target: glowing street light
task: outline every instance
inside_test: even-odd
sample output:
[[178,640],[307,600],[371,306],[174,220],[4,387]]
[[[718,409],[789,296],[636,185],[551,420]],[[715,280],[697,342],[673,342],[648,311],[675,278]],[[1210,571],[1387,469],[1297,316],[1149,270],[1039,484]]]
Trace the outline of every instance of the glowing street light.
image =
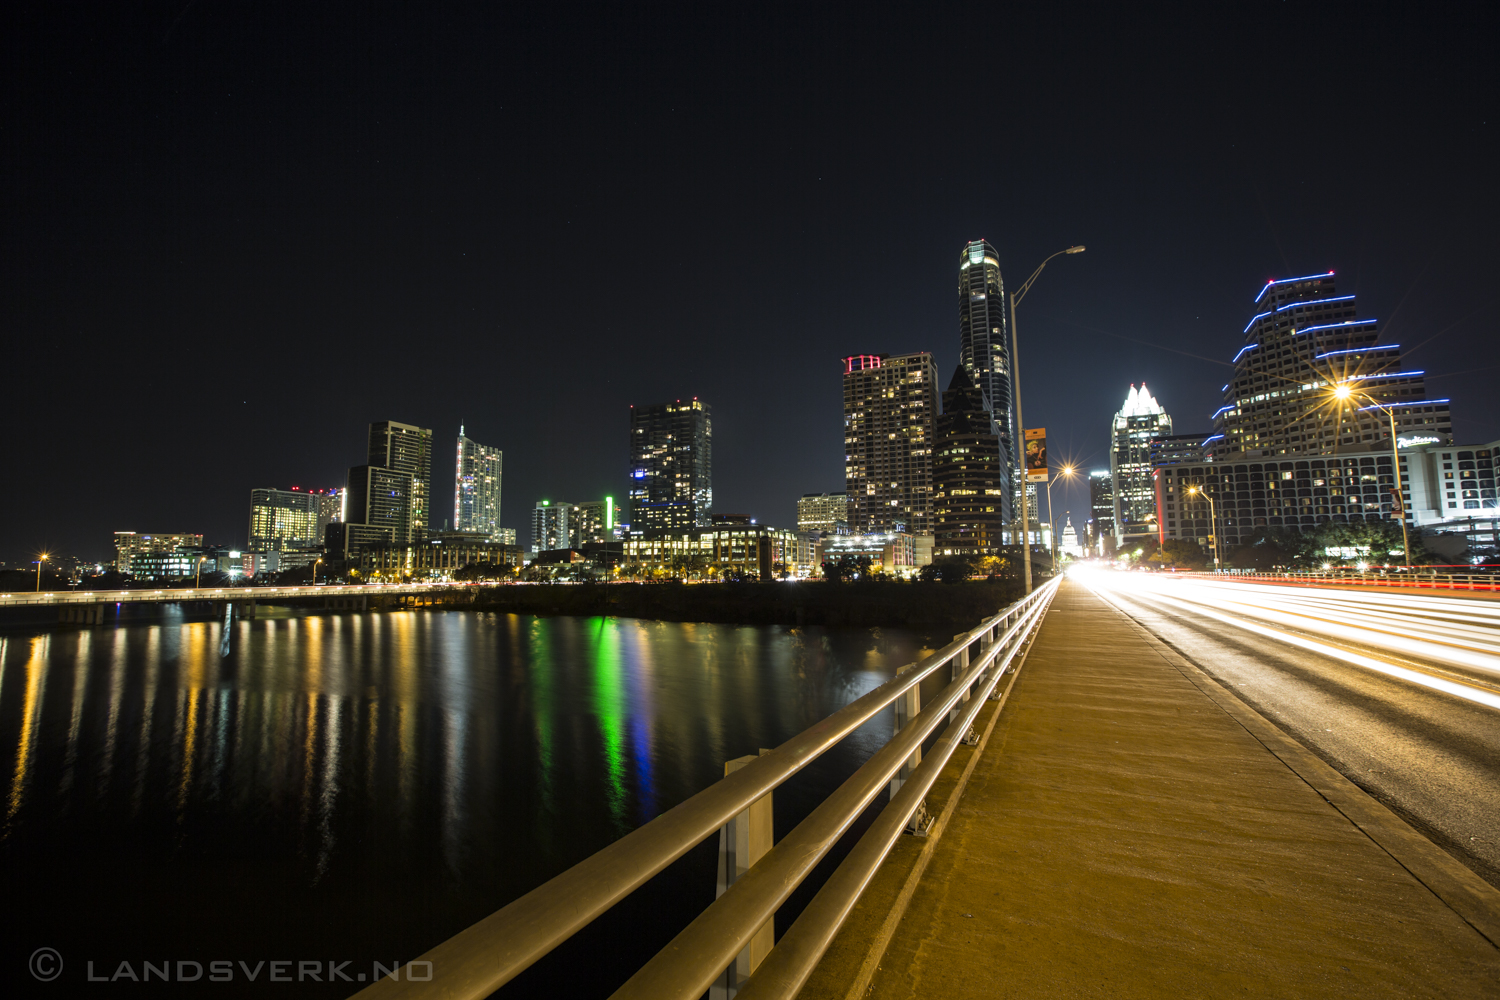
[[1186,493],[1190,494],[1201,495],[1208,501],[1210,508],[1210,528],[1215,567],[1216,572],[1221,569],[1219,542],[1214,501],[1212,496],[1198,486],[1187,487]]
[[1396,426],[1393,409],[1372,397],[1368,392],[1359,389],[1345,381],[1332,386],[1330,395],[1340,404],[1364,401],[1367,405],[1363,408],[1372,408],[1384,411],[1389,420],[1393,463],[1394,487],[1392,492],[1393,508],[1401,523],[1405,566],[1410,568],[1411,558],[1408,527],[1404,502],[1402,498],[1402,483]]
[[321,557],[316,559],[313,565],[312,574],[312,585],[316,585],[316,574],[318,565],[323,561]]
[[[1081,253],[1086,249],[1083,245],[1077,245],[1055,253],[1044,260],[1028,279],[1009,294],[1009,306],[1012,341],[1011,369],[1016,415],[1016,440],[1025,441],[1022,413],[1018,353],[1018,338],[1016,322],[1016,309],[1024,296],[1050,260],[1060,255]],[[1020,490],[1021,511],[1020,528],[1023,555],[1025,594],[1032,591],[1032,580],[1029,535],[1029,513],[1024,468],[1022,464],[1023,478]]]
[[[1049,478],[1047,486],[1048,515],[1051,522],[1051,549],[1053,570],[1055,574],[1057,563],[1057,547],[1058,531],[1050,495],[1051,484],[1059,477],[1071,479],[1076,473],[1076,468],[1071,465],[1063,465],[1056,476]],[[1064,251],[1065,254],[1074,251]]]
[[36,561],[37,567],[37,572],[36,591],[40,593],[40,580],[42,565],[50,556],[46,553],[40,553]]

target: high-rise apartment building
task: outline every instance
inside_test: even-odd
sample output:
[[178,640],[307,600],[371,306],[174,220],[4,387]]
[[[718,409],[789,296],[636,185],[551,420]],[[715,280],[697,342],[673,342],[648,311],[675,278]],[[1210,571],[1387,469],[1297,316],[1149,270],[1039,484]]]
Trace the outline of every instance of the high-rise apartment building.
[[848,497],[846,492],[805,493],[797,502],[797,527],[799,532],[818,532],[828,534],[847,533],[849,520]]
[[1151,442],[1172,434],[1172,420],[1143,384],[1138,388],[1132,384],[1122,409],[1112,419],[1111,478],[1114,488],[1114,515],[1116,540],[1121,547],[1156,533],[1156,502],[1151,461]]
[[318,509],[317,538],[318,544],[324,544],[327,526],[341,521],[343,516],[344,490],[336,487],[325,490],[313,491],[313,495],[317,498]]
[[572,548],[573,544],[571,524],[574,505],[562,501],[540,500],[533,510],[531,551],[535,553]]
[[413,481],[411,474],[378,465],[367,465],[350,468],[344,496],[345,554],[357,552],[365,545],[372,543],[411,544],[413,534],[411,526]]
[[936,366],[929,352],[900,355],[858,355],[842,358],[845,368],[843,383],[846,457],[846,489],[849,499],[850,530],[857,534],[902,530],[914,535],[932,534],[932,466],[937,410]]
[[479,444],[465,436],[462,425],[457,441],[454,510],[454,530],[477,533],[498,541],[500,527],[502,470],[503,454],[500,449]]
[[631,526],[633,532],[671,531],[710,525],[712,502],[712,424],[709,404],[694,400],[631,408],[630,446],[631,464],[630,476]]
[[960,255],[959,279],[960,361],[971,381],[983,394],[986,407],[991,411],[1002,452],[1001,487],[1004,491],[1002,513],[1008,522],[1014,515],[1011,506],[1017,459],[1006,302],[1006,297],[996,251],[988,241],[982,239],[966,244]]
[[[1115,517],[1113,481],[1109,470],[1092,470],[1089,476],[1091,527],[1089,542],[1092,550],[1098,554],[1112,554],[1115,542]],[[1108,539],[1102,551],[1100,544],[1104,539]]]
[[252,489],[247,548],[255,553],[290,548],[310,548],[321,544],[320,521],[320,497],[318,493],[268,488]]
[[1006,491],[1001,477],[1006,458],[981,391],[972,381],[965,366],[960,364],[942,398],[942,413],[936,418],[935,452],[932,463],[933,494],[932,513],[935,555],[990,555],[1001,549],[1006,521]]
[[[1338,295],[1333,271],[1321,274],[1267,281],[1254,300],[1255,313],[1243,330],[1243,345],[1234,358],[1235,372],[1223,391],[1223,405],[1214,416],[1214,428],[1206,443],[1213,458],[1231,454],[1249,459],[1288,455],[1328,455],[1390,439],[1387,412],[1372,405],[1377,402],[1395,412],[1397,438],[1409,444],[1451,444],[1451,420],[1447,398],[1429,398],[1421,370],[1410,370],[1401,363],[1400,345],[1378,345],[1378,320],[1357,318],[1356,295]],[[1358,390],[1355,400],[1341,404],[1332,398],[1331,389],[1342,384]]]
[[583,545],[613,541],[618,511],[612,496],[604,499],[573,504],[569,519],[569,532],[573,548],[581,549]]
[[369,437],[369,466],[380,466],[409,477],[408,510],[406,517],[407,537],[392,539],[396,542],[415,542],[425,537],[429,527],[431,487],[432,430],[392,421],[371,423]]

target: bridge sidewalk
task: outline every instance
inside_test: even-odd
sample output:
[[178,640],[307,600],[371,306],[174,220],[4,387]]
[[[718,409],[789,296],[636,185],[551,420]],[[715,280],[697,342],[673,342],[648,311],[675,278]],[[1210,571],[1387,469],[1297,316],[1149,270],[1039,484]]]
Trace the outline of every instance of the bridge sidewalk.
[[[1335,996],[1500,997],[1500,895],[1083,586],[1069,581],[1056,598],[1012,693],[936,843],[905,837],[801,995],[805,1000],[865,996],[877,998]],[[929,862],[882,954],[880,924],[926,850]]]

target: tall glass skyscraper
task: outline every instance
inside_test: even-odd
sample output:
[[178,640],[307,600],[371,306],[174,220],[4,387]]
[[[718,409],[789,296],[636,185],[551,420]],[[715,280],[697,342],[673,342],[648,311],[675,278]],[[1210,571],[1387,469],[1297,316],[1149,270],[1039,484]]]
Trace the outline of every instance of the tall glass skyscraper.
[[462,425],[457,441],[454,511],[454,530],[481,533],[498,542],[500,529],[502,470],[503,454],[500,449],[482,445],[465,436]]
[[936,420],[936,452],[933,462],[934,554],[949,555],[991,555],[1002,547],[1007,493],[1001,486],[1002,450],[980,390],[970,381],[966,367],[958,365],[948,388],[942,393],[943,412]]
[[410,477],[408,509],[405,519],[407,530],[406,536],[392,538],[397,544],[425,539],[429,527],[431,482],[432,430],[392,421],[384,421],[370,424],[368,465],[381,467]]
[[996,250],[988,241],[982,239],[967,244],[960,254],[959,284],[960,360],[971,381],[982,393],[993,419],[1004,459],[1001,464],[1001,488],[1003,492],[1003,517],[1007,522],[1014,516],[1011,507],[1016,466],[1015,431],[1005,292]]
[[710,406],[695,399],[631,408],[630,448],[631,462],[630,476],[631,524],[632,531],[657,532],[709,526],[712,506],[712,432]]
[[1114,510],[1115,534],[1120,547],[1157,533],[1157,508],[1151,461],[1151,442],[1172,434],[1172,420],[1142,382],[1139,388],[1132,384],[1122,409],[1112,419],[1111,480],[1114,487]]

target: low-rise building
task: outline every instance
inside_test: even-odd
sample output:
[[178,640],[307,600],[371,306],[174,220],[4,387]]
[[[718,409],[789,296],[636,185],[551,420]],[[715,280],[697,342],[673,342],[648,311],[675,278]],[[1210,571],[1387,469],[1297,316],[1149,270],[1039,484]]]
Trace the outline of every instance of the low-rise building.
[[868,557],[871,561],[871,572],[906,577],[913,575],[918,568],[915,536],[904,532],[885,532],[855,535],[827,536],[819,540],[815,556],[816,563],[820,569],[824,562],[832,562],[845,557]]
[[386,543],[368,545],[360,554],[360,572],[366,578],[450,579],[454,572],[469,564],[506,565],[519,569],[522,564],[522,551],[517,547],[494,541],[490,535],[480,532],[438,531],[429,533],[423,541],[409,545]]
[[632,536],[624,541],[621,574],[632,577],[667,577],[692,580],[753,579],[769,581],[795,575],[798,540],[796,533],[764,525],[735,523],[719,523],[709,527]]

